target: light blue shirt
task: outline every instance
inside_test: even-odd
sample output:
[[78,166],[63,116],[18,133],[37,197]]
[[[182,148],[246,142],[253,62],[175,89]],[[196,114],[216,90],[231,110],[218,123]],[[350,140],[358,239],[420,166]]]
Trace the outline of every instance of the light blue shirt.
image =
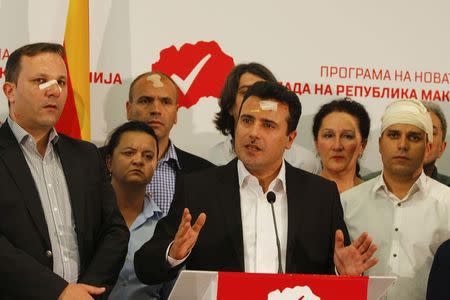
[[116,284],[109,297],[110,300],[122,300],[131,299],[135,300],[148,299],[160,299],[160,289],[162,288],[162,284],[154,285],[146,285],[140,282],[135,273],[134,266],[134,254],[141,246],[153,236],[154,230],[157,223],[162,216],[162,212],[150,196],[147,193],[144,200],[144,206],[143,210],[136,219],[129,229],[130,231],[130,237],[126,259],[123,267],[120,273]]

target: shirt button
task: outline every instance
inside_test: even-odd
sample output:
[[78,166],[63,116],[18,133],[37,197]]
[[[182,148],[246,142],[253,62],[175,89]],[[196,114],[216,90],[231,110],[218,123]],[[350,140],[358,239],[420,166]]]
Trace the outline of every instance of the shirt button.
[[52,209],[56,212],[58,210],[57,207],[55,207]]
[[395,231],[398,231],[398,228],[395,228]]
[[393,257],[397,257],[397,254],[393,254]]
[[46,257],[48,258],[52,257],[52,251],[48,250],[45,252]]
[[50,184],[47,185],[49,186],[47,187],[52,188],[52,185]]
[[401,203],[398,203],[397,206],[401,207]]

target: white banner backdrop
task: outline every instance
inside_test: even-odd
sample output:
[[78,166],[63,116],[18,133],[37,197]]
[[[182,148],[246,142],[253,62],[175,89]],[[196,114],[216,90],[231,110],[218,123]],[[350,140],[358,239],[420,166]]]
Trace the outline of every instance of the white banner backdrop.
[[[254,61],[267,65],[282,83],[299,92],[303,110],[296,143],[315,153],[311,130],[313,116],[319,106],[332,99],[348,95],[364,104],[371,116],[372,126],[369,143],[361,163],[364,173],[381,168],[378,146],[380,118],[385,106],[393,99],[415,97],[438,102],[450,121],[449,83],[450,71],[450,42],[447,38],[450,27],[447,16],[450,6],[449,1],[331,1],[277,1],[273,0],[251,1],[154,1],[138,0],[128,1],[96,0],[90,2],[91,90],[91,115],[92,141],[99,145],[103,144],[108,132],[126,120],[125,105],[131,80],[141,73],[151,70],[153,64],[163,65],[183,80],[204,57],[209,57],[193,80],[187,93],[198,95],[190,99],[188,105],[179,108],[178,123],[172,133],[172,139],[177,146],[204,157],[211,146],[224,139],[214,127],[212,120],[218,109],[214,88],[199,81],[203,77],[212,77],[211,82],[221,84],[220,79],[214,80],[215,72],[210,72],[228,55],[235,64]],[[40,41],[63,42],[67,2],[58,0],[0,0],[0,68],[4,69],[8,54],[25,43]],[[450,175],[449,149],[438,163],[439,170]],[[7,114],[7,101],[1,94],[0,115],[3,120]]]

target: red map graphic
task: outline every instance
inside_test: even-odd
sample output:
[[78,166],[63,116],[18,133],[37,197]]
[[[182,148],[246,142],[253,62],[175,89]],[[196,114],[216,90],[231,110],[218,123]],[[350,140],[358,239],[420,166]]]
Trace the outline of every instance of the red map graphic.
[[178,100],[179,106],[188,108],[195,104],[203,97],[212,97],[219,98],[224,81],[234,66],[233,58],[223,52],[219,45],[214,41],[207,42],[201,41],[194,44],[184,44],[178,51],[175,46],[164,49],[160,52],[160,59],[152,65],[152,71],[158,71],[166,74],[172,78],[180,87]]

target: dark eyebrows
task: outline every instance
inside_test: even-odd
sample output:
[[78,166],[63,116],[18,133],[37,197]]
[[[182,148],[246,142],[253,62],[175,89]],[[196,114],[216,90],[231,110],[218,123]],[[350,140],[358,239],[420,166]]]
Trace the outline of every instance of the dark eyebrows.
[[142,96],[137,99],[136,100],[136,101],[145,100],[152,100],[155,98],[148,96]]
[[394,133],[399,134],[400,132],[400,130],[396,129],[388,129],[384,132],[389,133]]
[[278,125],[278,123],[270,119],[263,118],[262,121],[262,122],[269,123],[274,125]]
[[152,150],[144,150],[143,153],[146,154],[155,154],[156,151]]
[[125,147],[123,150],[122,148],[123,152],[125,150],[131,150],[136,151],[136,149],[132,147],[128,146],[129,147]]
[[243,118],[255,119],[255,117],[251,115],[247,114],[241,114],[240,117],[240,119]]
[[162,100],[167,100],[165,101],[170,100],[172,103],[174,101],[171,97],[165,96],[167,97],[163,97],[159,98]]
[[[422,131],[418,131],[410,130],[406,132],[406,135],[424,136],[424,132]],[[390,133],[401,134],[401,130],[395,129],[388,129],[384,132],[388,133],[386,134]]]
[[424,134],[424,132],[418,131],[410,131],[406,134],[409,136],[418,136],[422,137]]

